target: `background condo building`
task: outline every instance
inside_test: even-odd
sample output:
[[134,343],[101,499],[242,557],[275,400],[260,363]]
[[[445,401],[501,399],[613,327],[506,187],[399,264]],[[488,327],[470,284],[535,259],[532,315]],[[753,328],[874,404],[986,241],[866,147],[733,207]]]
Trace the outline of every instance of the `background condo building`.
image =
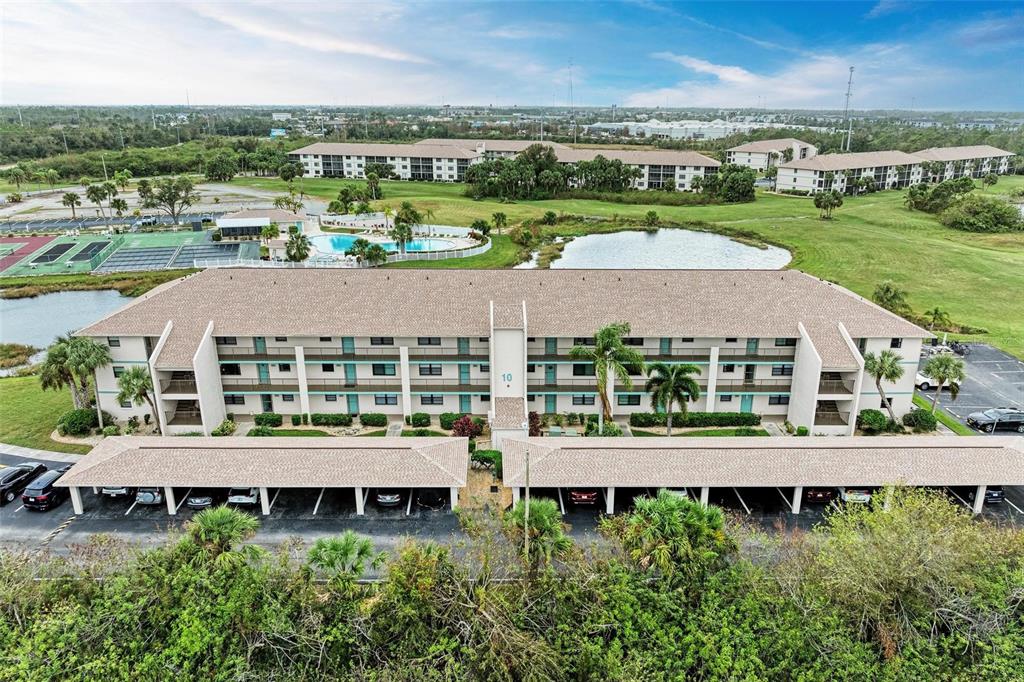
[[793,191],[811,193],[833,190],[848,194],[856,193],[863,178],[871,179],[875,189],[882,190],[906,187],[922,181],[921,159],[913,155],[898,151],[882,151],[838,154],[821,154],[805,159],[797,159],[779,164],[776,185],[777,191]]
[[1005,174],[1010,170],[1009,163],[1014,154],[988,145],[930,148],[913,153],[922,160],[924,179],[935,182],[963,177],[980,178],[990,173]]
[[[343,412],[383,412],[397,419],[415,412],[463,412],[489,416],[494,430],[520,428],[529,411],[595,413],[600,407],[592,364],[569,357],[572,346],[592,344],[595,331],[612,322],[629,321],[632,333],[625,341],[651,361],[696,365],[702,395],[690,410],[748,412],[810,428],[813,433],[852,434],[858,410],[883,406],[875,384],[863,371],[863,354],[891,349],[903,359],[904,377],[883,387],[897,415],[909,412],[921,343],[929,333],[842,288],[796,271],[726,271],[512,270],[502,271],[276,270],[209,269],[156,288],[111,315],[77,332],[109,345],[113,363],[96,371],[100,406],[121,420],[146,410],[117,402],[117,377],[133,364],[150,367],[161,426],[170,434],[198,431],[208,434],[229,414]],[[652,410],[639,372],[628,386],[620,381],[607,387],[615,415]]]
[[765,171],[770,167],[791,160],[799,160],[813,158],[817,153],[817,149],[814,145],[792,138],[777,139],[756,141],[730,148],[726,150],[726,162],[749,167],[759,171]]

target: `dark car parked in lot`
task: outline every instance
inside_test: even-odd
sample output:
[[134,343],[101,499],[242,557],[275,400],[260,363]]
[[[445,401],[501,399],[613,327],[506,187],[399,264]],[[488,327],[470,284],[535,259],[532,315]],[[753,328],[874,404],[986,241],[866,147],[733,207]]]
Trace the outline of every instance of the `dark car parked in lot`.
[[0,469],[0,506],[13,502],[32,480],[48,470],[46,466],[40,463],[32,462],[27,462]]
[[569,491],[568,496],[571,503],[578,505],[596,505],[598,498],[598,492],[593,489],[573,489]]
[[982,412],[975,412],[968,415],[966,422],[969,427],[988,433],[1003,430],[1024,433],[1024,410],[1006,407],[988,409]]
[[808,502],[816,502],[827,503],[833,500],[836,495],[836,488],[806,488],[804,492],[804,499]]
[[417,505],[424,508],[432,510],[439,510],[443,508],[448,501],[446,496],[437,490],[427,489],[418,493],[416,500]]
[[69,488],[55,487],[57,481],[71,466],[67,466],[60,469],[47,471],[29,483],[22,495],[22,502],[26,509],[45,511],[60,505],[69,497]]

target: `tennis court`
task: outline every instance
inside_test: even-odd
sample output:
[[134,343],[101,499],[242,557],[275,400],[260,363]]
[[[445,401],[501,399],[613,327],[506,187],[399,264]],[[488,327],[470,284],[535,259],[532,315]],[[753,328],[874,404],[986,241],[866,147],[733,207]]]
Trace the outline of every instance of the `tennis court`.
[[11,249],[11,252],[4,255],[0,260],[0,273],[12,267],[20,261],[38,250],[53,241],[55,237],[49,236],[41,237],[26,237],[4,238],[0,239],[0,243],[4,248]]
[[69,243],[59,243],[51,247],[46,251],[32,260],[32,264],[43,264],[55,262],[74,247],[76,243],[73,242]]
[[172,267],[181,268],[192,268],[196,259],[234,258],[238,256],[240,245],[235,243],[229,244],[211,244],[183,246],[171,264]]
[[97,273],[124,271],[153,270],[166,268],[180,247],[170,246],[163,247],[139,248],[122,248],[116,251],[93,271]]
[[108,241],[96,241],[88,244],[81,250],[69,258],[69,261],[76,262],[89,260],[105,248],[112,242]]

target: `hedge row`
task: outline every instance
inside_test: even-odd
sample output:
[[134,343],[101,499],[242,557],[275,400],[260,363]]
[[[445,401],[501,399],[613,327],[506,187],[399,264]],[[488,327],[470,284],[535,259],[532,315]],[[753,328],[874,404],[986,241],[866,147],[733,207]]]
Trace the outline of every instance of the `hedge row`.
[[[685,413],[674,413],[673,426],[678,427],[702,427],[755,426],[761,424],[761,416],[753,413],[719,412],[689,412]],[[632,427],[642,427],[665,426],[667,422],[667,413],[636,412],[630,415],[629,422]]]
[[413,413],[410,417],[406,417],[406,423],[413,427],[420,428],[429,427],[431,423],[431,418],[429,414],[421,412]]
[[[84,408],[80,409],[73,409],[62,414],[57,423],[57,429],[60,435],[86,435],[99,426],[99,419],[95,409]],[[110,414],[104,411],[103,416],[105,425],[113,424],[115,420]]]
[[312,413],[310,417],[312,425],[319,426],[351,426],[353,422],[352,416],[346,413]]
[[455,422],[467,413],[461,413],[447,412],[441,414],[439,417],[439,424],[443,430],[451,430]]
[[254,421],[257,426],[278,427],[282,426],[283,420],[282,415],[271,412],[261,413],[254,415]]
[[388,415],[381,413],[364,413],[359,416],[361,424],[364,426],[373,427],[386,427],[388,424]]

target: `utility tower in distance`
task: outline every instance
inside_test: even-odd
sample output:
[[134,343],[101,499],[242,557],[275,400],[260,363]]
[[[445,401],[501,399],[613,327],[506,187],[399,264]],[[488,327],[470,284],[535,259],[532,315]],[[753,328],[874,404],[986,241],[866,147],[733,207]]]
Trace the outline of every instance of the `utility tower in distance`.
[[852,119],[850,111],[850,101],[852,94],[852,83],[854,71],[854,67],[850,65],[849,70],[848,88],[846,93],[844,117],[847,126],[846,137],[843,148],[845,152],[849,152],[851,148],[852,136]]

